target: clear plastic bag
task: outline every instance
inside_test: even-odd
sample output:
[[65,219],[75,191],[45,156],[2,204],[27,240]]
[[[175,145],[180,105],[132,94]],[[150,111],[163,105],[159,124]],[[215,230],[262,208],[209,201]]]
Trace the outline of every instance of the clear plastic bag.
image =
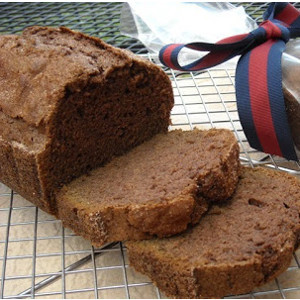
[[[249,32],[257,28],[255,21],[248,16],[242,7],[236,7],[229,3],[225,2],[192,2],[162,1],[158,2],[154,1],[131,1],[124,4],[121,14],[120,25],[120,29],[122,34],[139,39],[146,47],[151,54],[158,55],[159,50],[165,45],[173,43],[207,42],[214,43],[224,38],[235,35]],[[194,60],[206,54],[187,49],[184,49],[180,54],[179,60],[182,65],[189,63]],[[235,67],[238,58],[236,58],[225,63],[227,67]]]
[[300,40],[296,39],[288,42],[285,50],[282,57],[282,80],[283,90],[286,108],[289,123],[292,135],[298,158],[300,158],[300,83]]

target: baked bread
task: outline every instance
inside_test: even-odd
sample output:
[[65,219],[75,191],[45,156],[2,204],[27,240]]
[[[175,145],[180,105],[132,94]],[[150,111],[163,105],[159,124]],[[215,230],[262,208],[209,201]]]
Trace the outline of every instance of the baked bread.
[[109,161],[115,156],[122,154],[160,132],[167,132],[170,113],[174,101],[170,80],[159,67],[128,52],[108,45],[99,39],[63,28],[32,27],[25,30],[22,35],[6,35],[0,37],[0,180],[26,198],[46,211],[56,214],[56,206],[54,193],[61,185],[66,183],[96,167],[100,166]]
[[188,224],[198,222],[200,218],[207,209],[209,203],[224,200],[231,196],[237,184],[239,169],[239,147],[234,135],[228,130],[217,130],[201,131],[196,129],[192,131],[175,130],[167,134],[159,134],[150,140],[132,150],[124,156],[116,158],[106,165],[80,177],[64,187],[57,195],[58,217],[62,220],[64,225],[72,229],[78,234],[90,240],[94,245],[99,246],[108,242],[132,239],[136,240],[149,238],[154,235],[161,237],[168,236],[181,232],[186,229]]
[[288,89],[285,88],[283,89],[285,102],[287,115],[290,128],[294,144],[299,151],[300,149],[300,134],[299,136],[300,128],[300,102],[299,104],[300,99],[298,100],[290,93]]
[[300,181],[288,174],[260,168],[243,168],[241,177],[236,191],[231,200],[219,205],[214,205],[195,227],[191,228],[182,234],[169,238],[135,242],[131,241],[126,243],[128,250],[130,263],[136,270],[148,275],[165,294],[173,298],[215,298],[234,294],[249,293],[253,288],[271,280],[282,272],[289,266],[293,252],[298,246],[300,239]]
[[300,128],[300,94],[299,79],[300,71],[299,73],[300,51],[300,43],[298,39],[293,39],[287,43],[286,48],[282,56],[282,82],[283,92],[285,103],[287,115],[291,132],[295,146],[300,152],[300,134],[299,136]]

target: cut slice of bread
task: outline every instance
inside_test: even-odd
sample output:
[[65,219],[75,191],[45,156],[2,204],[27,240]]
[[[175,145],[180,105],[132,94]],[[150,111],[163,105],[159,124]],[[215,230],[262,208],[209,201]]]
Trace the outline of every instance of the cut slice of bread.
[[231,196],[237,186],[239,171],[239,147],[234,135],[228,130],[221,130],[213,129],[208,131],[195,130],[191,131],[176,130],[166,134],[159,134],[149,141],[137,147],[124,156],[118,157],[105,166],[75,180],[63,188],[57,196],[58,214],[64,225],[71,228],[78,234],[90,240],[97,246],[113,241],[146,239],[154,235],[161,237],[168,236],[184,231],[189,223],[196,223],[207,209],[209,202],[214,201],[222,201]]
[[243,168],[239,184],[232,198],[225,203],[214,205],[195,227],[189,229],[182,234],[174,237],[144,241],[127,242],[130,264],[138,271],[149,276],[154,282],[166,295],[176,298],[213,298],[236,294],[248,293],[255,287],[273,279],[288,267],[292,258],[293,251],[298,247],[300,235],[300,180],[287,174],[260,168]]

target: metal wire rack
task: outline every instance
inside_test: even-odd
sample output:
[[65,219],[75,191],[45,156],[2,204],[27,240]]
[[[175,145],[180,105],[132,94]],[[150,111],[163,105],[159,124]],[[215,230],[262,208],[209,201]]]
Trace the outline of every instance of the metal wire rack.
[[[42,298],[166,298],[147,278],[137,273],[128,265],[126,249],[121,242],[110,244],[98,249],[91,246],[89,242],[63,228],[60,222],[37,208],[0,183],[0,297],[5,299]],[[297,162],[292,163],[280,158],[257,152],[249,146],[240,124],[235,101],[234,70],[224,69],[215,69],[200,73],[180,73],[165,69],[171,78],[175,97],[175,105],[172,111],[172,129],[177,128],[190,129],[195,127],[204,128],[227,128],[233,131],[237,138],[240,146],[242,163],[250,166],[261,165],[268,168],[278,169],[300,176],[300,166]],[[55,26],[64,25],[102,38],[113,45],[129,49],[138,54],[146,54],[146,50],[138,41],[122,36],[118,30],[118,26],[121,3],[0,3],[0,30],[2,34],[20,32],[23,28],[34,24]],[[297,250],[287,271],[272,282],[255,290],[251,294],[235,296],[234,298],[300,298],[300,251]],[[268,6],[264,3],[243,3],[247,11],[260,21],[262,11]]]

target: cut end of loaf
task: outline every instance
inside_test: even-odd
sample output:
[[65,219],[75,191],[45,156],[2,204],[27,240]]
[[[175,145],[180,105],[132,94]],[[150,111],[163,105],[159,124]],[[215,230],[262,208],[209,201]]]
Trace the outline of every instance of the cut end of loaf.
[[22,35],[0,36],[0,83],[2,87],[0,91],[0,148],[3,157],[9,156],[8,160],[3,159],[0,169],[0,179],[24,197],[50,213],[56,214],[55,192],[64,184],[89,171],[108,162],[115,156],[121,155],[158,133],[167,132],[170,121],[170,112],[174,102],[172,88],[169,78],[159,67],[128,52],[113,47],[100,40],[66,28],[55,28],[34,26],[25,30]]

